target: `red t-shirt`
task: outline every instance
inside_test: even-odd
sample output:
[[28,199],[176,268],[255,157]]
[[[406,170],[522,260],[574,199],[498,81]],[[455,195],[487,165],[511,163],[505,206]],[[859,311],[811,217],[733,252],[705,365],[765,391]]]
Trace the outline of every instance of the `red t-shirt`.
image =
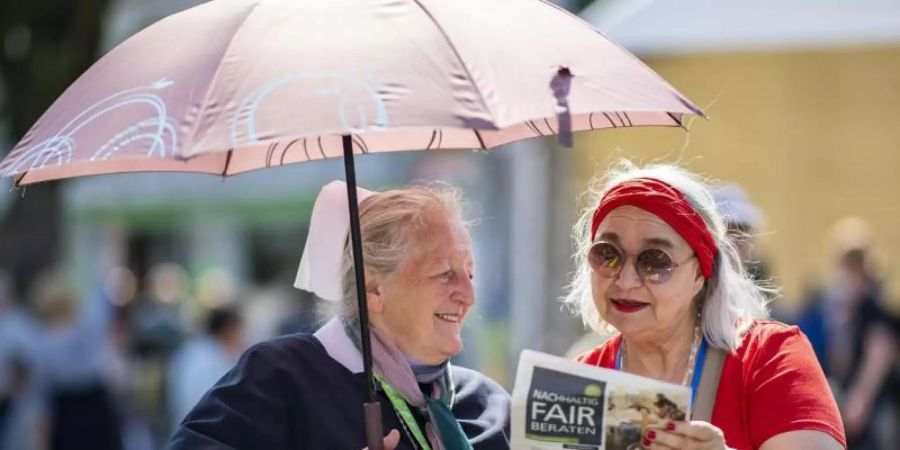
[[[800,430],[814,430],[829,434],[846,448],[846,441],[841,418],[823,372],[807,339],[797,327],[774,322],[759,321],[748,329],[736,353],[727,354],[723,367],[712,414],[712,423],[723,431],[728,446],[737,449],[757,449],[769,438],[785,432]],[[620,334],[590,352],[578,357],[578,361],[614,370],[616,357],[621,341]]]

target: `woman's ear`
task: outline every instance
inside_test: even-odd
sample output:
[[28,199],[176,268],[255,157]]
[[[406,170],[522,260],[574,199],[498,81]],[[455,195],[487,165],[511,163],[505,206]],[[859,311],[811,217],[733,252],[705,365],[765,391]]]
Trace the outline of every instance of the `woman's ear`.
[[694,291],[694,295],[691,297],[695,297],[699,294],[705,289],[706,281],[707,281],[698,265],[692,287]]
[[366,288],[366,293],[368,310],[373,313],[381,313],[384,309],[384,299],[382,293],[382,277],[375,271],[368,267],[365,268]]

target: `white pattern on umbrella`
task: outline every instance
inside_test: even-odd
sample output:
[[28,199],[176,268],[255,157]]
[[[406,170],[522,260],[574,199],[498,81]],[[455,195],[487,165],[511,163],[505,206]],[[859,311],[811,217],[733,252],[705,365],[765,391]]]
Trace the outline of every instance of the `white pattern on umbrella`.
[[[172,85],[173,81],[163,78],[149,85],[125,90],[112,95],[90,106],[73,118],[51,137],[29,148],[18,155],[9,155],[16,160],[3,171],[3,176],[12,176],[22,172],[44,168],[54,161],[60,166],[70,162],[77,145],[76,134],[94,121],[119,109],[139,105],[149,105],[155,114],[154,117],[139,122],[119,132],[97,150],[89,160],[105,160],[127,145],[139,140],[149,139],[152,143],[145,156],[152,157],[157,153],[159,157],[167,157],[167,147],[170,155],[174,155],[177,149],[177,140],[174,122],[167,114],[167,109],[164,100],[150,91],[162,90]],[[140,132],[147,128],[151,128],[150,132]],[[167,134],[170,145],[166,145]]]

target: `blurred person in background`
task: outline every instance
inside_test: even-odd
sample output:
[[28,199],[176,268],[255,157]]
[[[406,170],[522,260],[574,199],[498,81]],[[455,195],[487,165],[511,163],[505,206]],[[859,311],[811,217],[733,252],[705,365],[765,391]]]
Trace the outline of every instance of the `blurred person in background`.
[[710,187],[718,211],[725,223],[727,236],[731,239],[737,251],[745,269],[753,280],[763,283],[769,279],[768,270],[764,262],[755,252],[755,238],[764,226],[764,216],[762,212],[750,199],[744,190],[736,184],[721,184]]
[[39,336],[39,330],[32,314],[18,299],[12,291],[13,287],[10,278],[5,274],[0,272],[0,450],[32,450],[45,448],[44,435],[45,427],[43,405],[40,388],[35,346]]
[[111,355],[110,326],[113,306],[104,295],[90,295],[80,302],[65,276],[54,271],[37,278],[32,298],[40,318],[42,331],[36,350],[41,368],[41,384],[48,407],[49,446],[50,450],[119,450],[123,448],[120,426],[120,418],[112,394],[109,369]]
[[185,304],[189,303],[188,294],[189,277],[185,270],[177,263],[168,262],[155,265],[146,274],[145,291],[136,301],[133,314],[134,344],[138,353],[147,357],[167,360],[184,337],[184,322],[181,317],[181,311]]
[[169,438],[172,419],[169,415],[167,387],[168,365],[175,350],[182,341],[186,333],[186,325],[189,321],[183,319],[182,313],[192,302],[189,293],[190,279],[186,270],[179,264],[172,262],[164,262],[152,266],[145,276],[144,291],[138,295],[130,309],[131,345],[136,372],[135,386],[138,410],[148,421],[157,446]]
[[220,267],[212,267],[201,271],[197,276],[194,284],[195,288],[194,301],[190,302],[184,302],[180,307],[183,324],[188,324],[190,328],[202,331],[207,328],[210,312],[229,307],[235,303],[239,296],[239,289],[238,282],[232,273]]
[[319,299],[312,293],[292,288],[291,284],[293,275],[276,274],[261,284],[247,290],[242,308],[248,344],[258,343],[279,336],[298,333],[312,333],[328,318],[334,316],[333,303]]
[[[742,261],[705,183],[694,174],[670,165],[636,166],[624,160],[590,186],[588,205],[574,228],[576,272],[566,301],[580,313],[585,324],[599,331],[615,329],[615,336],[577,359],[581,362],[690,387],[697,407],[701,376],[720,378],[717,387],[704,405],[709,416],[688,421],[669,421],[645,432],[641,445],[653,449],[682,449],[839,450],[846,445],[839,411],[811,346],[798,328],[767,320],[767,293],[742,269]],[[721,361],[721,371],[706,374],[708,358]]]
[[107,270],[102,286],[101,294],[115,308],[110,326],[110,341],[113,357],[109,359],[108,371],[110,375],[111,385],[121,419],[124,450],[152,450],[154,446],[148,418],[144,415],[138,403],[138,368],[135,364],[131,354],[132,334],[132,326],[131,314],[137,294],[137,278],[131,268],[119,266]]
[[[841,408],[848,439],[849,448],[861,450],[895,448],[896,442],[887,443],[883,437],[887,431],[878,419],[894,387],[898,343],[893,319],[883,305],[882,282],[875,267],[871,242],[871,232],[867,223],[860,218],[846,218],[835,224],[831,234],[831,246],[835,261],[835,268],[820,290],[811,294],[796,323],[809,335]],[[896,416],[892,424],[887,426],[896,429]]]
[[169,368],[168,396],[173,431],[206,391],[233,367],[242,353],[246,350],[242,317],[235,307],[219,306],[208,312],[205,334],[188,339],[178,349],[172,359]]
[[[387,450],[420,448],[469,449],[508,449],[509,395],[498,385],[478,372],[455,366],[451,369],[450,358],[462,351],[461,327],[474,301],[474,265],[469,234],[462,217],[458,194],[449,188],[411,187],[363,195],[359,206],[373,357]],[[367,401],[360,340],[355,278],[349,240],[345,184],[333,183],[325,187],[317,198],[297,285],[309,289],[304,280],[310,281],[317,295],[341,303],[340,313],[313,334],[297,334],[260,343],[246,352],[235,367],[210,390],[184,420],[169,445],[172,450],[204,448],[257,449],[361,449],[367,445],[362,405]]]
[[[740,186],[730,183],[716,184],[710,188],[718,210],[725,223],[727,234],[737,251],[743,266],[750,278],[761,286],[774,288],[767,263],[760,255],[756,248],[757,237],[765,225],[765,217],[762,211],[752,202],[747,194]],[[782,299],[774,295],[774,289],[767,299],[771,301],[768,305],[772,319],[788,322],[792,317],[792,312],[787,308]]]

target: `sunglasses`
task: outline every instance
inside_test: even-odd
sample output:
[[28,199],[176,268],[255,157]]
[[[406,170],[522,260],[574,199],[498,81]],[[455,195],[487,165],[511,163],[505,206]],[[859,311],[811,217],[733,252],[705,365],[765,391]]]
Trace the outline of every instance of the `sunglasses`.
[[[654,248],[649,248],[640,252],[637,256],[633,258],[635,271],[640,279],[645,283],[660,284],[669,280],[674,270],[697,256],[693,255],[681,262],[675,262],[671,256],[662,249]],[[614,244],[602,240],[593,244],[588,252],[588,261],[592,270],[604,278],[614,278],[618,277],[622,269],[632,255],[627,254]]]

